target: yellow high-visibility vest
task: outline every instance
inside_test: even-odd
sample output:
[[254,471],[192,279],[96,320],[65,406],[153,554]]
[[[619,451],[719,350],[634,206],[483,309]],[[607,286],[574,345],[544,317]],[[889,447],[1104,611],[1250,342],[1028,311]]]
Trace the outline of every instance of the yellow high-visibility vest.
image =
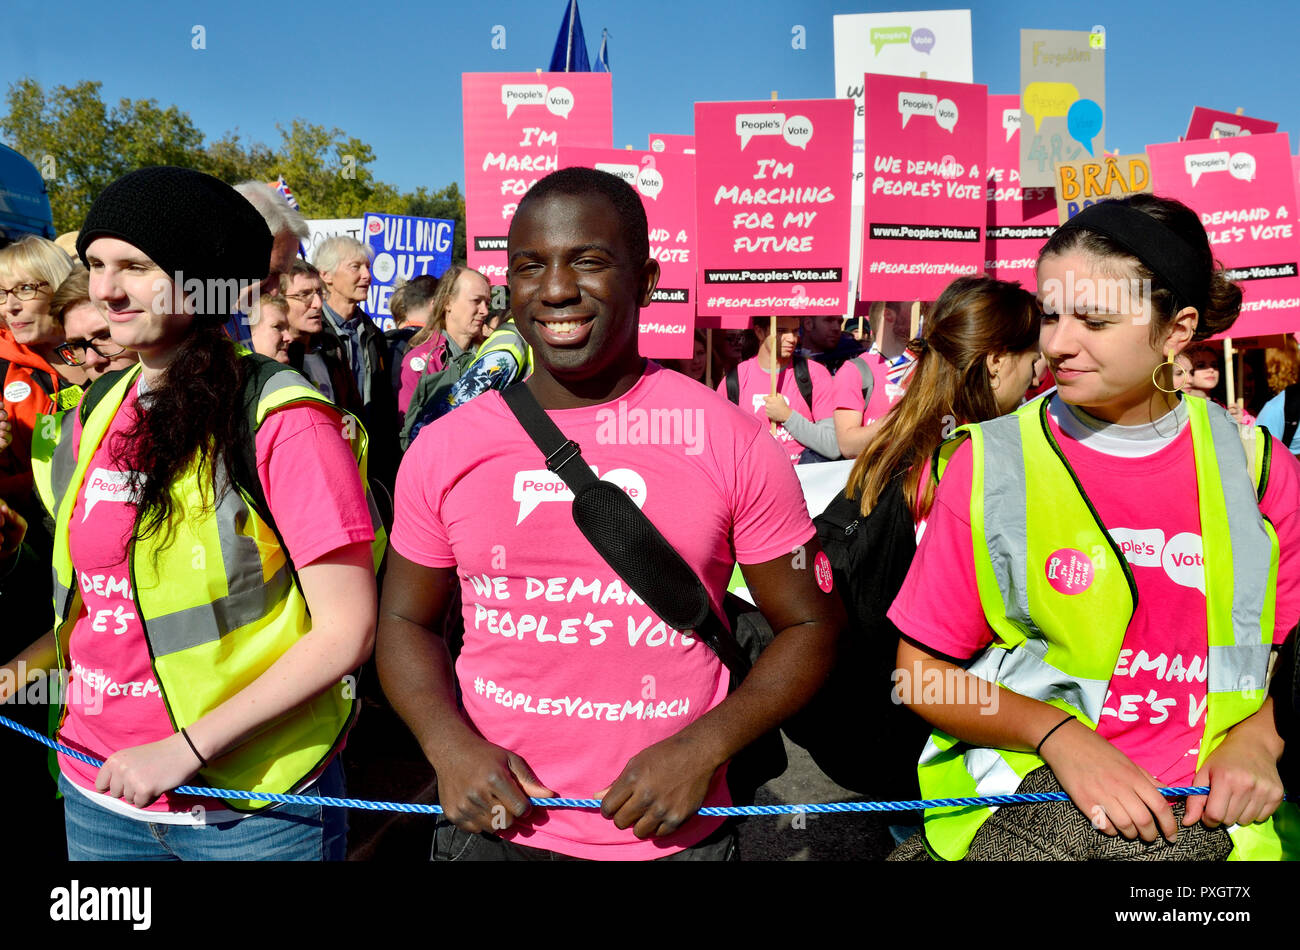
[[[1009,415],[985,423],[961,427],[936,455],[939,476],[959,445],[969,437],[974,460],[970,516],[978,595],[995,642],[968,669],[974,675],[1057,707],[1095,730],[1137,598],[1137,588],[1125,556],[1101,523],[1048,427],[1046,399],[1040,399]],[[1223,409],[1202,399],[1185,399],[1191,430],[1200,508],[1208,629],[1206,721],[1197,763],[1198,769],[1231,727],[1254,714],[1265,701],[1272,640],[1279,545],[1273,529],[1257,508],[1267,482],[1269,439],[1243,433]],[[1013,794],[1025,775],[1044,764],[1036,754],[972,746],[936,730],[923,751],[917,773],[924,799]],[[994,811],[987,807],[951,807],[926,810],[925,835],[931,851],[945,860],[962,859],[979,827]],[[1277,859],[1282,852],[1271,820],[1235,830],[1232,859]],[[1050,577],[1055,557],[1058,571],[1088,571],[1078,590],[1059,591]]]
[[[155,678],[175,730],[188,726],[250,684],[312,628],[306,603],[289,560],[273,528],[243,488],[236,486],[214,499],[214,485],[225,485],[224,464],[216,458],[207,484],[199,484],[199,455],[170,489],[176,513],[166,544],[156,536],[129,545],[131,590],[150,653]],[[355,680],[346,679],[291,711],[244,743],[214,759],[199,773],[210,786],[276,793],[288,792],[320,768],[342,744],[357,709]],[[74,419],[66,417],[50,466],[45,503],[56,519],[53,559],[56,640],[62,665],[65,641],[82,609],[69,546],[69,525],[86,472],[129,388],[135,384],[141,369],[138,365],[103,383],[110,386],[85,418],[74,456]],[[304,402],[333,405],[297,373],[287,369],[270,376],[261,387],[254,419],[259,427],[270,412]],[[367,437],[363,426],[345,414],[344,435],[349,439],[364,485],[366,476]],[[366,491],[376,535],[375,567],[382,557],[386,538],[373,501]],[[256,811],[268,803],[226,800],[233,810]]]

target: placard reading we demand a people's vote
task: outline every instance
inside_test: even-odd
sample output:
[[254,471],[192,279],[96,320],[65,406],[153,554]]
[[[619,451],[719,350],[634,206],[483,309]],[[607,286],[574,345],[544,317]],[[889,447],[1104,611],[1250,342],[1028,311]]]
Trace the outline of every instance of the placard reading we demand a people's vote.
[[561,144],[609,148],[612,143],[611,81],[609,73],[467,73],[462,75],[464,147],[465,151],[467,260],[470,267],[481,271],[495,284],[506,281],[506,242],[509,226],[520,199],[537,180],[558,168],[557,149]]
[[1243,310],[1227,336],[1243,337],[1300,331],[1300,276],[1296,276],[1300,253],[1296,192],[1287,134],[1278,133],[1229,138],[1225,142],[1206,139],[1148,146],[1154,193],[1180,200],[1197,212],[1210,240],[1212,252],[1228,269],[1227,277],[1243,286]]
[[1022,187],[1019,170],[1021,119],[1019,95],[1008,94],[988,96],[986,176],[988,213],[985,240],[987,273],[1000,280],[1017,281],[1030,292],[1036,291],[1036,267],[1039,252],[1057,226],[1056,204],[1052,188]]
[[955,277],[982,272],[985,262],[983,231],[987,213],[985,181],[987,86],[867,74],[865,78],[867,171],[859,298],[863,300],[934,300]]
[[699,254],[697,312],[706,315],[841,315],[848,309],[853,104],[848,100],[791,100],[695,104]]

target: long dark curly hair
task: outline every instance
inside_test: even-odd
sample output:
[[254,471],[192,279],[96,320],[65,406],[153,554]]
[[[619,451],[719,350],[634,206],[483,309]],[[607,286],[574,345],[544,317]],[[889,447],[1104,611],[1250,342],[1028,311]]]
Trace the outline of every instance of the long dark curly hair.
[[[113,461],[122,470],[131,472],[130,483],[139,515],[133,536],[138,542],[162,532],[165,546],[178,516],[184,518],[171,487],[195,463],[205,505],[213,505],[230,486],[230,477],[244,465],[239,448],[249,436],[247,414],[240,398],[249,367],[219,325],[200,317],[158,380],[141,396],[138,417],[116,446]],[[218,486],[215,460],[221,459],[224,477]]]

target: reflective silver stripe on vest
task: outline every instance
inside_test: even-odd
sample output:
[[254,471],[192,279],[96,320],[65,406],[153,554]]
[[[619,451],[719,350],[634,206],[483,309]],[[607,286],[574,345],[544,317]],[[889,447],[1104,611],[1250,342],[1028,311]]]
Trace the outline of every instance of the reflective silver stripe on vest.
[[[1262,640],[1261,617],[1266,600],[1272,549],[1272,543],[1261,523],[1255,486],[1252,482],[1253,458],[1247,461],[1238,428],[1225,411],[1216,406],[1209,407],[1209,421],[1228,520],[1233,564],[1232,575],[1232,622],[1234,642],[1238,648],[1246,648],[1252,656]],[[1244,660],[1224,660],[1235,669],[1244,666]],[[1266,668],[1266,664],[1258,668],[1261,675]]]
[[1094,723],[1099,722],[1109,684],[1108,680],[1085,679],[1068,674],[1052,666],[1044,659],[1048,646],[1046,640],[1031,637],[1013,649],[990,647],[968,668],[968,672],[991,682],[998,682],[1017,693],[1044,702],[1059,698],[1082,712]]
[[61,584],[56,574],[53,579],[53,590],[54,602],[59,605],[58,615],[66,620],[71,607],[73,596],[73,590]]
[[296,371],[289,369],[274,373],[263,386],[259,398],[259,402],[265,401],[269,397],[280,390],[292,387],[304,387],[311,390],[319,401],[325,401],[306,378]]
[[1270,644],[1259,643],[1252,645],[1224,646],[1209,646],[1207,692],[1216,693],[1246,692],[1262,689],[1266,684],[1268,664],[1272,648]]
[[149,619],[146,623],[149,642],[155,656],[165,656],[193,647],[216,641],[232,631],[266,616],[277,603],[286,597],[293,580],[285,565],[266,583],[257,586],[218,599],[209,605],[200,605]]
[[76,465],[73,433],[75,424],[73,417],[69,415],[63,419],[59,439],[52,456],[50,466],[52,498],[53,509],[51,513],[56,523],[58,522],[59,510],[74,474]]
[[1028,548],[1026,475],[1018,416],[1013,414],[983,424],[984,512],[984,531],[995,577],[1008,619],[1023,626],[1034,635],[1041,635],[1030,614],[1028,600],[1027,559],[1024,555]]
[[[146,624],[150,644],[155,656],[162,656],[219,639],[235,629],[260,619],[286,594],[293,580],[286,563],[265,583],[260,550],[254,538],[241,533],[251,514],[238,491],[229,488],[220,496],[214,513],[228,593],[209,605],[201,605],[150,618]],[[227,485],[224,463],[218,458],[214,461],[215,485]]]

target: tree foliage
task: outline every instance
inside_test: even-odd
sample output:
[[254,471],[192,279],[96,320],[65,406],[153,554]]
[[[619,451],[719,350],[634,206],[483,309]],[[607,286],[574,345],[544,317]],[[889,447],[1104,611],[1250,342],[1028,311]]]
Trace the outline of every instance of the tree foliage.
[[25,77],[9,87],[0,127],[11,146],[35,164],[46,178],[56,231],[77,230],[96,195],[113,180],[131,170],[148,165],[167,164],[198,169],[231,183],[251,179],[270,182],[283,175],[307,218],[355,218],[367,211],[440,217],[457,221],[454,258],[465,260],[464,199],[455,182],[436,192],[422,186],[407,194],[376,178],[371,168],[376,158],[373,147],[341,130],[294,119],[289,128],[277,126],[282,140],[273,148],[259,142],[245,142],[235,129],[208,143],[185,111],[173,106],[162,107],[156,100],[121,100],[111,109],[102,101],[100,82],[83,81],[73,86],[56,86],[47,93],[37,81]]

